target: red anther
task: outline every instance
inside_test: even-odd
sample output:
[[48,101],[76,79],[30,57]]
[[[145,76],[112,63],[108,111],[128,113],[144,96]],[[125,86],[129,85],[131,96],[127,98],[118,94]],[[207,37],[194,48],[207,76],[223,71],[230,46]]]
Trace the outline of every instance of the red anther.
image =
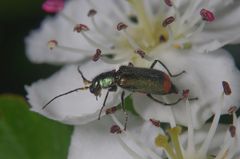
[[64,8],[64,0],[47,0],[42,4],[42,8],[45,12],[50,13],[56,13],[60,11]]
[[127,28],[128,26],[125,24],[121,22],[119,24],[118,22],[117,29],[119,31],[120,31]]
[[169,6],[170,7],[173,5],[171,0],[164,0],[165,4]]
[[90,11],[89,9],[88,15],[87,13],[88,17],[92,17],[96,15],[97,13],[97,11],[93,9],[91,9]]
[[93,55],[92,60],[95,62],[99,60],[101,56],[101,50],[100,49],[96,49],[96,53]]
[[215,20],[215,18],[214,14],[210,11],[205,9],[201,9],[200,14],[201,15],[203,20],[210,22],[213,22],[211,21]]
[[50,50],[51,48],[51,50],[57,46],[58,44],[59,43],[55,40],[51,40],[49,41],[48,42],[48,46]]
[[134,67],[133,63],[129,62],[128,65],[128,66],[133,67]]
[[105,114],[106,112],[106,115],[112,114],[116,112],[117,110],[117,106],[116,106],[106,109]]
[[175,21],[175,18],[172,16],[171,16],[167,18],[163,21],[162,26],[165,27]]
[[229,128],[229,131],[231,135],[231,137],[235,137],[236,133],[236,127],[233,125],[232,124]]
[[113,125],[110,130],[111,133],[116,134],[114,133],[119,134],[122,132],[121,128],[117,125]]
[[142,57],[140,58],[144,58],[146,53],[142,50],[140,49],[138,49],[134,51],[136,52],[136,53]]
[[187,90],[183,90],[182,94],[183,98],[188,98],[189,96],[189,91],[190,93],[189,89],[185,89]]
[[78,24],[74,27],[74,31],[78,32],[78,33],[82,31],[88,31],[89,29],[86,25],[82,24]]
[[225,81],[223,81],[222,84],[224,91],[225,95],[230,95],[231,93],[231,89],[229,83]]
[[154,126],[159,127],[160,127],[160,122],[161,121],[150,118],[149,120]]
[[161,42],[166,42],[167,41],[165,37],[166,36],[160,35],[159,40]]
[[237,111],[237,107],[236,106],[232,106],[228,109],[228,113],[231,114],[235,113]]

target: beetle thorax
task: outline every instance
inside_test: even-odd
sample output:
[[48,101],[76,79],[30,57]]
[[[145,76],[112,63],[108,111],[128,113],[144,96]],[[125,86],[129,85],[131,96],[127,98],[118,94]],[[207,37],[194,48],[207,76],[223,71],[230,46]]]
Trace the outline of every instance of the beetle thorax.
[[107,77],[105,78],[101,79],[100,78],[99,83],[102,88],[108,88],[112,86],[114,82],[114,78],[112,77]]

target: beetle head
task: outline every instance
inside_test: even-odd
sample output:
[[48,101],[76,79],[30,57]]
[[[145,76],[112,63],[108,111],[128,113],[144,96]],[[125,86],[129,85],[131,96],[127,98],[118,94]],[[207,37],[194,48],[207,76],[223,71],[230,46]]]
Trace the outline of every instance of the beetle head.
[[99,96],[100,97],[101,96],[101,92],[102,88],[100,84],[99,80],[94,80],[90,86],[89,88],[90,92],[96,96],[96,97]]

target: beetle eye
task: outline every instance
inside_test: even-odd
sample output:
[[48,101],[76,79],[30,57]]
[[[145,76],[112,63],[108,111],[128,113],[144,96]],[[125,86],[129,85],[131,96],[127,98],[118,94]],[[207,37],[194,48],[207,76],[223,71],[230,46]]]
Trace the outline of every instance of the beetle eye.
[[89,90],[90,90],[91,93],[94,93],[94,87],[90,86]]

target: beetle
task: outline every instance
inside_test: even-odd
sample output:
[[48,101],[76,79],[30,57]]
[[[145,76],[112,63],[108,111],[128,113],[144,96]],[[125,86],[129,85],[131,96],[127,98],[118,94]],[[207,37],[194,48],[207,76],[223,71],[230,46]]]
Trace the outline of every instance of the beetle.
[[[89,89],[89,91],[97,97],[101,95],[101,89],[107,89],[107,92],[105,96],[104,101],[99,113],[98,120],[100,118],[102,111],[105,106],[109,93],[110,92],[115,92],[119,86],[123,89],[121,96],[121,107],[125,114],[125,125],[124,129],[126,129],[126,125],[128,116],[124,104],[125,93],[124,89],[134,93],[135,92],[144,93],[148,97],[158,103],[169,106],[174,105],[181,101],[184,98],[178,98],[175,102],[171,103],[167,103],[159,100],[151,95],[165,95],[174,93],[175,94],[179,93],[177,89],[170,79],[170,77],[176,77],[186,72],[184,70],[177,74],[172,74],[166,66],[160,60],[156,60],[151,64],[150,68],[135,67],[132,65],[125,66],[125,65],[119,67],[119,69],[101,73],[95,77],[92,81],[86,79],[78,66],[78,70],[83,80],[84,84],[89,86],[87,86],[75,89],[59,95],[55,97],[45,104],[41,109],[45,109],[51,102],[60,97],[80,90],[84,90]],[[159,70],[153,68],[157,63],[161,64],[166,70],[168,74]],[[198,98],[190,98],[190,100],[194,100]]]

